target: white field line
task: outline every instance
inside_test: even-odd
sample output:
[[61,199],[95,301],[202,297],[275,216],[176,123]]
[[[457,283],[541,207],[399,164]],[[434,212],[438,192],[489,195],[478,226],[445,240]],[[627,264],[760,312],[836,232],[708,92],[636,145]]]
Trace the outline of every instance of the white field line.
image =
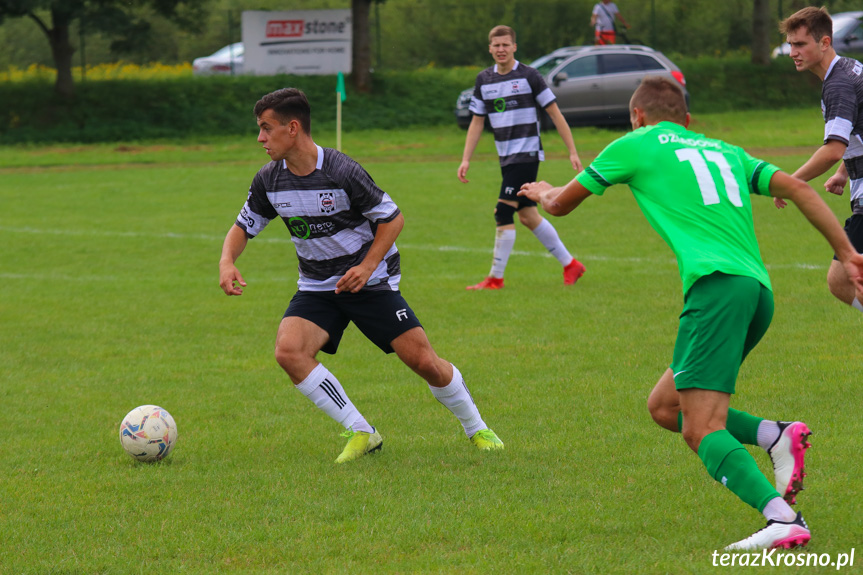
[[[20,227],[0,226],[0,232],[23,234],[88,237],[169,239],[206,241],[221,244],[225,236],[202,234],[189,234],[169,232],[154,233],[150,232],[135,232],[107,231],[91,229],[83,230],[43,229],[28,227]],[[677,268],[674,258],[657,258],[623,257],[598,254],[588,254],[576,253],[578,259],[586,262],[595,261],[599,262],[664,264]],[[446,245],[416,244],[397,242],[400,250],[491,254],[492,250],[487,247],[474,247]],[[799,262],[790,264],[766,264],[768,269],[826,270],[830,263],[815,264]],[[0,271],[0,278],[9,279],[49,279],[77,280],[71,276],[65,277],[10,273]],[[551,258],[551,254],[545,251],[513,250],[512,255]],[[265,238],[255,238],[255,242],[290,244],[290,238]],[[100,279],[111,280],[111,276],[106,276]]]

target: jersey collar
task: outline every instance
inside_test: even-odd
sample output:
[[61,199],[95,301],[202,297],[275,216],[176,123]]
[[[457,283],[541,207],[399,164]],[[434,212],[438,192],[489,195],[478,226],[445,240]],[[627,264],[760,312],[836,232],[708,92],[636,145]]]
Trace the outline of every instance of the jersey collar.
[[[515,59],[514,64],[514,65],[511,71],[509,72],[515,71],[519,66],[519,61]],[[498,74],[498,66],[496,63],[494,66],[494,73]]]
[[830,64],[824,78],[824,80],[826,80],[828,76],[829,76],[835,65],[839,60],[840,56],[837,54],[833,59]]
[[[324,156],[324,152],[323,148],[319,145],[315,144],[317,152],[316,167],[317,170],[321,170],[323,164]],[[283,169],[288,170],[287,163],[283,158],[282,164],[283,162]]]
[[324,158],[324,151],[322,147],[316,144],[317,152],[317,156],[316,169],[319,170],[323,167],[322,166]]

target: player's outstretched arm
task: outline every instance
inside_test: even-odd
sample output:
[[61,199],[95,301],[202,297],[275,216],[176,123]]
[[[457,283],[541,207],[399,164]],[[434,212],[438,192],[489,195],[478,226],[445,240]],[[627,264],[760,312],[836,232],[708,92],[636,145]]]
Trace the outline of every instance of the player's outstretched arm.
[[241,228],[234,224],[228,232],[224,241],[223,246],[222,253],[219,264],[220,276],[220,286],[227,295],[241,295],[243,292],[242,287],[247,286],[235,264],[236,260],[244,250],[248,240],[245,231]]
[[853,247],[835,215],[820,196],[805,182],[780,171],[775,173],[771,179],[770,186],[770,192],[773,196],[790,200],[798,207],[810,223],[827,239],[859,293],[863,288],[863,258]]
[[[836,163],[842,159],[847,147],[847,145],[840,141],[831,139],[817,149],[807,162],[795,171],[793,176],[807,182],[822,175],[833,167]],[[774,197],[774,203],[777,208],[784,208],[787,204],[782,197]]]
[[547,213],[554,216],[563,216],[568,214],[581,204],[592,193],[574,178],[565,187],[554,187],[544,181],[524,184],[518,193],[519,196],[524,196],[540,204]]

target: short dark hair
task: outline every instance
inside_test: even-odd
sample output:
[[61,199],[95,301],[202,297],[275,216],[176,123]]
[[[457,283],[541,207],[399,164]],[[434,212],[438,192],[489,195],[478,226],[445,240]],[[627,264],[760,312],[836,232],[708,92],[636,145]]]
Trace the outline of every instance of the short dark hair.
[[516,34],[513,28],[505,25],[498,25],[493,28],[489,33],[489,44],[491,44],[494,38],[499,37],[506,36],[510,36],[514,44],[516,41]]
[[782,34],[786,35],[804,27],[817,43],[825,36],[830,38],[832,44],[833,35],[832,20],[826,8],[822,7],[818,8],[810,6],[802,9],[780,22],[779,29]]
[[270,93],[262,97],[254,106],[255,117],[259,118],[266,110],[271,110],[282,124],[286,124],[292,120],[296,119],[307,134],[311,134],[311,114],[310,105],[306,96],[301,90],[294,88],[284,88]]
[[652,121],[660,121],[667,120],[682,124],[686,120],[687,109],[685,97],[681,88],[675,81],[661,76],[646,76],[634,93],[630,102],[630,109],[638,108],[644,111],[647,117]]

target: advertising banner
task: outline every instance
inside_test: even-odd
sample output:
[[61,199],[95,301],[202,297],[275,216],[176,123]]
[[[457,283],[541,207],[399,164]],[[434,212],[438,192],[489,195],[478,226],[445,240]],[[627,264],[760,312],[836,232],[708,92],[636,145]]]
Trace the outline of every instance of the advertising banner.
[[351,49],[352,33],[351,10],[289,11],[243,11],[242,16],[242,37],[244,45],[244,70],[246,74],[261,75],[287,74],[308,75],[325,75],[351,72]]

